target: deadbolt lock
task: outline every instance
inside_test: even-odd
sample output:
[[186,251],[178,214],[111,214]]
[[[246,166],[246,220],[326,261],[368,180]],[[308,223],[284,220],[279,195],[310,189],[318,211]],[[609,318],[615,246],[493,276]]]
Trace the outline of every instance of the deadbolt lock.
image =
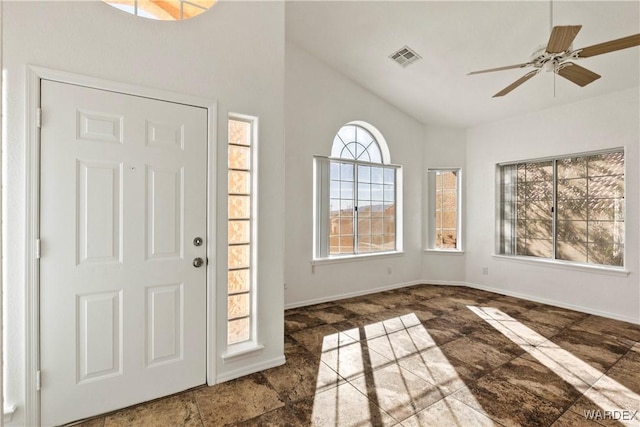
[[203,243],[203,239],[201,237],[197,237],[193,239],[193,245],[197,247],[202,245]]

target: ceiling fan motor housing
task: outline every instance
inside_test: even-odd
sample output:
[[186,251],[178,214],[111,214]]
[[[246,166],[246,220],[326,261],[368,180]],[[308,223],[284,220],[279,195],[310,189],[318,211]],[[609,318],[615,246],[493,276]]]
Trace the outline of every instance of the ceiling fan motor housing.
[[549,53],[546,49],[546,45],[542,45],[537,48],[531,56],[529,63],[535,68],[550,72],[557,72],[566,61],[577,58],[577,53],[573,51],[572,46],[571,46],[565,51],[558,53]]

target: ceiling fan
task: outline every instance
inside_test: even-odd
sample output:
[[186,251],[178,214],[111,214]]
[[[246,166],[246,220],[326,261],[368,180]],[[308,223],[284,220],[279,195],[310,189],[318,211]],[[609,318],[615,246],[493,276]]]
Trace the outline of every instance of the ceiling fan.
[[498,97],[504,96],[542,71],[551,71],[565,78],[582,87],[586,86],[602,76],[576,64],[572,60],[590,57],[640,45],[640,34],[633,35],[574,50],[571,44],[582,27],[581,25],[554,26],[546,46],[538,48],[526,63],[470,72],[469,75],[520,68],[533,67],[534,69],[493,96]]

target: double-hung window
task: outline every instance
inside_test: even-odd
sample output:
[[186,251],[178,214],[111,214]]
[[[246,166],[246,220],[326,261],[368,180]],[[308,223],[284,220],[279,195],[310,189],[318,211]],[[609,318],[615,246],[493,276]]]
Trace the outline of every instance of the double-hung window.
[[614,150],[541,160],[498,165],[498,181],[500,201],[498,226],[499,234],[497,246],[499,254],[546,258],[588,264],[594,264],[620,267],[624,266],[624,217],[625,213],[624,182],[624,150]]
[[390,164],[388,150],[381,135],[373,128],[362,122],[348,124],[342,127],[335,136],[330,157],[314,156],[315,180],[315,207],[314,260],[333,257],[399,251],[400,242],[399,237],[399,196],[401,192],[401,167]]

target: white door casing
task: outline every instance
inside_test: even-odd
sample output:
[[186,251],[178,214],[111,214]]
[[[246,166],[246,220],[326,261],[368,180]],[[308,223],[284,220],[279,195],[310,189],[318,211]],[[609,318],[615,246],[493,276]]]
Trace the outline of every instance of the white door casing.
[[[206,383],[206,265],[196,269],[192,263],[197,256],[206,260],[207,236],[207,154],[208,120],[207,109],[49,81],[41,80],[41,101],[43,119],[41,133],[40,235],[41,241],[40,278],[40,367],[42,373],[41,418],[43,424],[60,424],[169,394]],[[195,236],[205,239],[201,247],[193,244]]]

